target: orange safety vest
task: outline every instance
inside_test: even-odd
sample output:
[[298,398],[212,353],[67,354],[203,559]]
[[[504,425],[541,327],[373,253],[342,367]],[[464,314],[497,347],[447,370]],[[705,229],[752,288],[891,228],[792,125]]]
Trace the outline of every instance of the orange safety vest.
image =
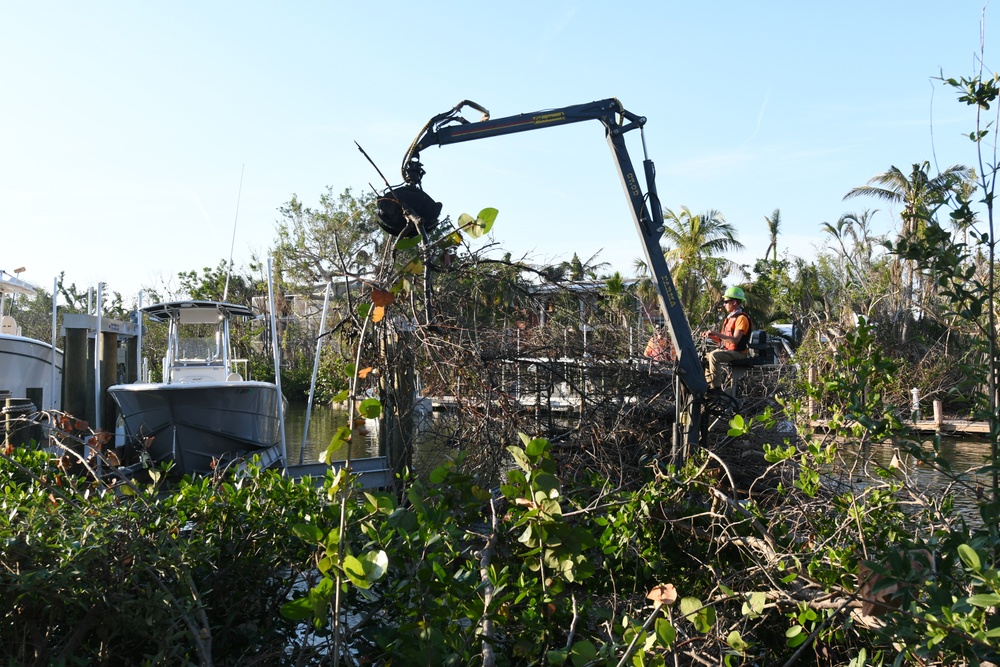
[[748,349],[750,334],[752,328],[752,324],[749,316],[741,309],[727,315],[723,322],[721,332],[727,336],[734,336],[737,330],[742,331],[743,334],[738,343],[734,344],[731,340],[722,339],[724,350],[746,351]]

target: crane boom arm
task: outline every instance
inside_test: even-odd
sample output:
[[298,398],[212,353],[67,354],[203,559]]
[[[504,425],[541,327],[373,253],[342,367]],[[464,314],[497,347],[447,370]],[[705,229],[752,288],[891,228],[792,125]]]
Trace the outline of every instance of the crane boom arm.
[[[647,118],[626,111],[617,99],[611,98],[594,102],[493,119],[484,108],[467,100],[450,110],[431,119],[411,146],[403,162],[403,176],[407,184],[419,186],[424,171],[418,155],[427,146],[444,145],[591,120],[602,122],[643,246],[645,257],[656,287],[660,307],[672,337],[680,380],[695,400],[700,401],[707,391],[707,384],[688,321],[660,245],[664,225],[661,205],[655,187],[655,166],[646,155],[643,162],[646,190],[644,194],[623,138],[625,133],[638,128],[641,132]],[[468,105],[484,114],[478,122],[471,122],[461,116],[461,110]],[[696,413],[692,418],[696,422],[699,418]],[[688,424],[696,430],[698,424]]]

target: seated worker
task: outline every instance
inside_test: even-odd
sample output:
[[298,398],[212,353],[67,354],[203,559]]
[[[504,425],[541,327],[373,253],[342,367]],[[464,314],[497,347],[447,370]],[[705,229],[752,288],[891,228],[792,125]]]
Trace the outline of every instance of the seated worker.
[[724,294],[724,306],[728,314],[722,323],[721,331],[708,331],[703,335],[721,346],[706,355],[706,369],[705,378],[711,388],[721,388],[724,376],[721,364],[746,358],[752,325],[750,318],[742,309],[746,296],[740,287],[730,287]]
[[645,357],[655,362],[668,363],[673,360],[673,349],[668,339],[661,330],[656,330],[647,343],[643,353]]

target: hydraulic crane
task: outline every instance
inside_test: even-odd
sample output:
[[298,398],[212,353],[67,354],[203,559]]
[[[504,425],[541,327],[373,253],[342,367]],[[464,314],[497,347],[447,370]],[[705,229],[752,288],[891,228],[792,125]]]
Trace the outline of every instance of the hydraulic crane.
[[[403,215],[380,215],[380,222],[385,230],[393,235],[412,236],[435,225],[441,207],[422,191],[421,181],[425,173],[419,153],[428,146],[439,146],[591,120],[599,121],[604,127],[606,138],[611,149],[657,292],[659,304],[672,338],[675,355],[674,391],[677,412],[672,440],[672,459],[680,462],[699,441],[708,391],[701,361],[685,314],[660,244],[664,226],[662,210],[655,186],[655,168],[647,153],[643,129],[647,118],[627,111],[617,99],[611,98],[594,102],[493,119],[487,110],[472,101],[465,100],[448,111],[433,117],[423,128],[406,153],[402,166],[404,185],[389,189],[382,201],[393,202]],[[626,147],[625,134],[636,129],[640,131],[643,149],[644,192]],[[471,121],[463,117],[462,109],[469,106],[482,114],[481,120]]]

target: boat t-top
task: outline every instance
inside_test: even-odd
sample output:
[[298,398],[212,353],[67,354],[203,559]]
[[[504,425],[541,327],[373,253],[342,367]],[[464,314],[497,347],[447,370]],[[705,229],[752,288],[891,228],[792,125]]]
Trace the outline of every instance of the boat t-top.
[[267,466],[281,458],[282,397],[275,383],[246,380],[236,366],[230,343],[230,320],[254,318],[254,312],[246,306],[216,301],[188,300],[151,305],[141,309],[151,320],[168,323],[167,349],[162,362],[162,382],[113,385],[108,389],[122,416],[126,433],[148,452],[154,462],[172,461],[180,473],[209,473],[220,463],[259,453]]

